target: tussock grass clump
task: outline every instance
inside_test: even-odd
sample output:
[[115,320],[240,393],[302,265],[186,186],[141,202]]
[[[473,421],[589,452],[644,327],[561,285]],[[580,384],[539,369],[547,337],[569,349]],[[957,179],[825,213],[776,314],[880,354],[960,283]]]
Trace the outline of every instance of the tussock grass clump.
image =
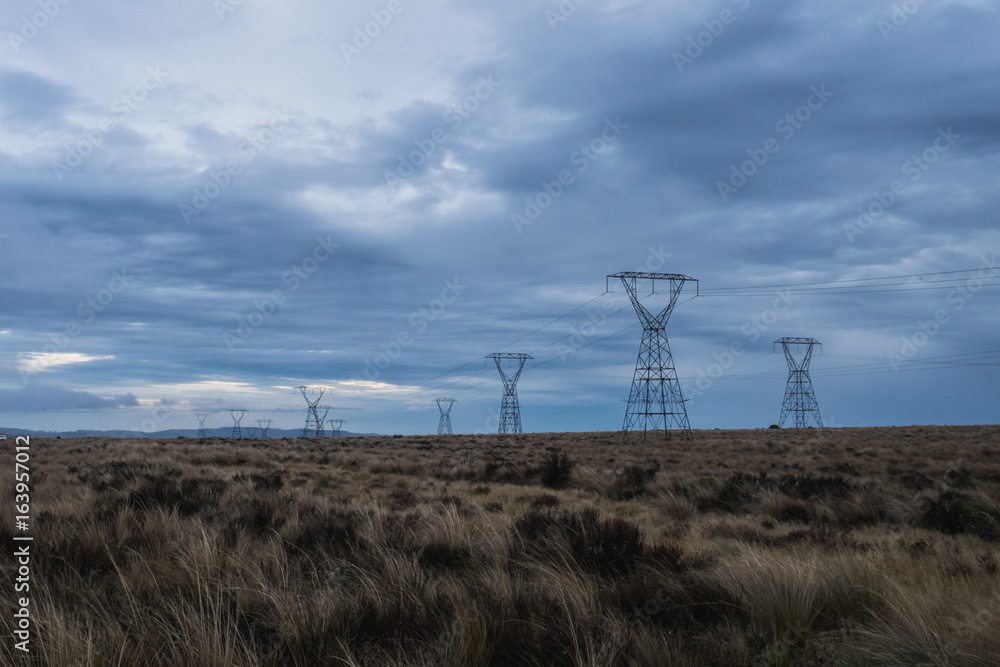
[[548,488],[557,489],[565,487],[570,478],[570,474],[575,464],[572,460],[556,451],[546,458],[541,467],[540,480],[543,486]]
[[631,522],[615,517],[600,517],[595,509],[587,508],[577,512],[568,511],[559,513],[531,510],[516,521],[514,527],[526,551],[541,559],[565,563],[569,557],[578,565],[601,574],[624,573],[634,568],[643,554],[643,539],[639,528]]

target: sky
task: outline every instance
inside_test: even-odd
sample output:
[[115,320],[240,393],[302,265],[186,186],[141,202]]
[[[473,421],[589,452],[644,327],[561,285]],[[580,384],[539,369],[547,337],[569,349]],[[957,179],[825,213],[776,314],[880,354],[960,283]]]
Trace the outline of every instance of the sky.
[[[352,433],[436,433],[439,397],[455,398],[451,419],[456,433],[495,433],[503,386],[491,352],[530,354],[517,385],[524,432],[621,429],[643,329],[615,272],[636,271],[689,275],[665,328],[692,428],[755,428],[777,423],[789,370],[777,340],[790,335],[817,339],[809,372],[826,426],[997,423],[1000,228],[1000,6],[986,0],[653,2],[634,0],[459,1],[177,0],[168,4],[97,0],[11,0],[0,7],[0,427],[44,430],[121,429],[144,433],[196,426],[201,412],[210,428],[232,426],[229,408],[247,409],[243,427],[270,418],[274,428],[302,428],[307,414],[301,385]],[[640,280],[642,303],[658,312],[669,295]]]

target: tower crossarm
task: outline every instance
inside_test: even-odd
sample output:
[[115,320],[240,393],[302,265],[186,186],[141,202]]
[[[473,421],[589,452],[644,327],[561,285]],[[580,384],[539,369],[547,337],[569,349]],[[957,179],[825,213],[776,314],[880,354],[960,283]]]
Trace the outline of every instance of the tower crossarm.
[[[814,338],[790,337],[785,337],[774,341],[774,345],[780,344],[789,367],[790,373],[795,372],[804,372],[808,370],[814,348],[818,345],[821,349],[822,343]],[[795,355],[799,350],[799,346],[805,346],[806,349],[801,358],[797,360]]]
[[439,398],[435,400],[440,412],[443,415],[448,415],[454,403],[457,402],[456,399],[448,398]]
[[[681,274],[634,272],[621,272],[613,274],[609,274],[606,279],[619,278],[622,282],[633,306],[645,330],[661,330],[665,328],[668,319],[686,282],[692,282],[699,283],[697,279]],[[657,314],[651,313],[639,300],[637,285],[638,280],[651,280],[651,293],[655,293],[657,280],[668,282],[670,297],[668,304]]]
[[779,344],[786,345],[805,345],[822,346],[822,343],[816,339],[804,337],[783,337],[774,341],[775,345]]
[[[326,388],[324,387],[319,387],[301,386],[297,388],[302,394],[310,408],[316,407],[325,392]],[[310,391],[318,391],[318,395],[314,399],[310,399],[308,395]]]
[[662,280],[681,281],[691,281],[698,282],[698,279],[681,274],[663,273],[633,272],[620,272],[607,275],[608,278],[617,278],[628,279],[634,281],[638,279]]

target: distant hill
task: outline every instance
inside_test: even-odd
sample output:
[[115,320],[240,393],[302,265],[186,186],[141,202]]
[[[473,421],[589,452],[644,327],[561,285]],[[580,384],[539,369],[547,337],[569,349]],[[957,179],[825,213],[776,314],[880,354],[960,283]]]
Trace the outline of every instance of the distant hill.
[[[44,431],[6,427],[0,427],[0,434],[5,434],[11,437],[22,435],[44,438],[75,438],[90,437],[172,439],[181,436],[187,438],[198,438],[198,429],[175,429],[146,433],[122,430],[86,430],[64,431]],[[273,439],[302,437],[302,429],[277,429],[271,428],[268,432],[268,438]],[[230,438],[232,434],[232,427],[206,428],[207,437]],[[341,430],[341,437],[346,437],[368,435],[379,435],[374,433],[357,433]],[[242,430],[243,439],[249,439],[249,429],[245,426]]]

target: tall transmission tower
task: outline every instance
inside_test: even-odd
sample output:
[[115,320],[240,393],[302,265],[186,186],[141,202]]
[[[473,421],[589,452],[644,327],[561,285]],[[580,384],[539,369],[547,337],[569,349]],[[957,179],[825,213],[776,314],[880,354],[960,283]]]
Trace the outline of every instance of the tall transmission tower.
[[[496,365],[504,384],[504,393],[501,405],[498,433],[521,433],[522,429],[516,389],[516,384],[523,369],[526,360],[534,358],[530,355],[521,353],[494,353],[486,356],[495,361]],[[509,362],[509,367],[517,366],[517,371],[511,374],[504,371],[503,361]]]
[[205,413],[199,413],[195,415],[198,418],[199,424],[197,435],[197,437],[203,439],[207,438],[207,435],[205,426],[205,422],[209,414]]
[[437,435],[452,435],[453,433],[450,415],[450,410],[457,399],[447,398],[439,398],[435,400],[439,408],[440,416]]
[[[629,432],[642,430],[644,440],[648,431],[663,429],[665,438],[670,438],[670,428],[675,427],[691,438],[691,430],[680,386],[666,334],[666,325],[685,283],[691,281],[697,283],[697,279],[680,274],[631,272],[619,272],[606,278],[620,278],[643,327],[643,333],[622,429],[622,441]],[[639,301],[636,284],[640,280],[651,280],[651,294],[656,293],[656,280],[665,281],[669,286],[669,303],[655,316]]]
[[[326,388],[321,386],[301,386],[297,388],[300,391],[308,406],[307,416],[303,433],[303,437],[309,437],[310,430],[318,437],[323,433],[324,429],[322,422],[320,422],[317,411],[318,404],[325,392]],[[310,394],[314,394],[314,398],[310,398]]]
[[247,427],[248,437],[248,439],[256,439],[258,430],[256,427]]
[[328,421],[330,422],[332,434],[331,432],[332,437],[337,438],[341,437],[341,426],[347,421],[343,419],[332,419]]
[[[806,428],[807,415],[812,415],[819,427],[823,425],[809,372],[809,366],[815,345],[822,346],[820,342],[812,338],[783,337],[775,341],[775,345],[781,344],[789,369],[789,374],[778,424],[782,428],[790,412],[795,414],[795,428]],[[805,350],[799,359],[795,358],[804,346]]]
[[268,439],[268,430],[273,420],[269,419],[258,419],[257,422],[259,427],[260,427],[262,439]]
[[320,405],[322,406],[317,406],[317,416],[319,415],[319,411],[322,410],[322,416],[317,418],[319,426],[317,430],[317,437],[325,437],[325,430],[324,426],[326,421],[326,417],[333,408],[332,406]]
[[240,423],[242,419],[248,412],[244,409],[231,409],[228,411],[234,421],[234,425],[231,437],[233,439],[241,439],[242,435]]

